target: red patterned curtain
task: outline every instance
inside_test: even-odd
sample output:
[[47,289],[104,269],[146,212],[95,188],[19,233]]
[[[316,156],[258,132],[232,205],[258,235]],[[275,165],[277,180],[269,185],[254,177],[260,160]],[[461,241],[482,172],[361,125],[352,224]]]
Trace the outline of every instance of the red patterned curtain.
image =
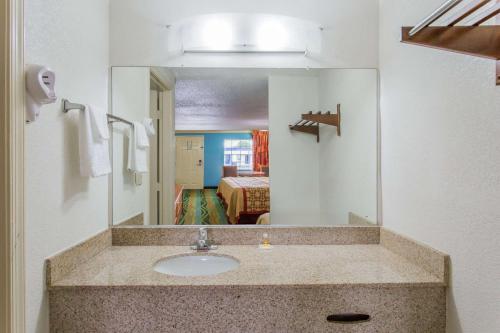
[[263,131],[255,130],[252,132],[253,138],[253,167],[254,171],[259,171],[262,166],[269,166],[269,154],[268,145],[269,131]]

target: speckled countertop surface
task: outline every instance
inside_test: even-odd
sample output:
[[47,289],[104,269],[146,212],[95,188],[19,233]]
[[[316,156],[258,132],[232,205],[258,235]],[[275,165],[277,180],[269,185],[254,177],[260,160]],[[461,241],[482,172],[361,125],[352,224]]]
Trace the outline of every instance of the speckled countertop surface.
[[255,246],[231,246],[227,245],[209,253],[213,255],[228,255],[240,260],[239,269],[211,276],[195,277],[181,277],[165,275],[154,271],[153,266],[157,261],[166,257],[181,254],[195,253],[185,246],[111,246],[52,284],[50,288],[71,287],[170,286],[296,286],[341,285],[400,286],[445,286],[444,281],[379,245],[289,245],[275,246],[270,250],[262,250]]

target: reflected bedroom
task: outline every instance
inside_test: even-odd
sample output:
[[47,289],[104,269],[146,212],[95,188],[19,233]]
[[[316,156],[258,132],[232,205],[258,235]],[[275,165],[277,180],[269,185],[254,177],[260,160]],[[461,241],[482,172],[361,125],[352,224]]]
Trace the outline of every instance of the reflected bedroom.
[[248,75],[245,71],[231,70],[209,70],[197,69],[187,70],[177,69],[175,89],[175,136],[176,152],[175,156],[176,184],[176,225],[200,224],[209,225],[232,224],[268,224],[270,205],[269,185],[268,110],[268,84],[266,75]]

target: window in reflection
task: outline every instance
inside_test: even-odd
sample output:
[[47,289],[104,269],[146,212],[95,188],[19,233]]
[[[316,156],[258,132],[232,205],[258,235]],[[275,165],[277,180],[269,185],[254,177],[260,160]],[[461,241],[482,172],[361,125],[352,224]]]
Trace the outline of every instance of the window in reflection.
[[245,140],[237,140],[225,139],[224,142],[224,166],[237,166],[237,170],[241,170],[246,171],[252,170],[253,154],[252,144],[252,140],[247,139]]

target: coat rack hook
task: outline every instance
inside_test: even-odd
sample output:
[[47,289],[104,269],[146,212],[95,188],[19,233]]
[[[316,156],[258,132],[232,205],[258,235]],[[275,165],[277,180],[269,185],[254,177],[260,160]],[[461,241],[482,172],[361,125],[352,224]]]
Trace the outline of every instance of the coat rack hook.
[[340,110],[340,104],[337,104],[337,114],[331,114],[330,110],[323,114],[321,110],[315,113],[311,111],[307,113],[301,115],[301,119],[294,124],[289,126],[290,130],[316,135],[317,142],[320,142],[319,125],[324,124],[337,127],[337,134],[339,137],[341,133],[340,128],[341,119]]

